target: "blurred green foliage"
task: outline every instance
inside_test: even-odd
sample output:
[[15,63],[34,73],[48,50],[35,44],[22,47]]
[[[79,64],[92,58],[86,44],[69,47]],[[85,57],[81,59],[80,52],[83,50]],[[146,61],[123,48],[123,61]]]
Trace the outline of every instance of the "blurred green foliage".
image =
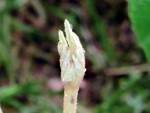
[[102,45],[104,49],[104,51],[106,55],[107,56],[110,63],[115,63],[116,55],[116,53],[113,46],[112,45],[106,33],[106,24],[105,26],[106,22],[105,21],[101,19],[96,9],[95,5],[95,3],[96,5],[95,0],[87,0],[86,5],[89,12],[89,14],[92,18],[91,17],[91,21],[93,21],[93,26],[92,26],[94,30],[97,34],[98,37],[101,42]]
[[[132,65],[146,63],[144,55],[150,62],[149,43],[149,23],[150,17],[148,12],[149,10],[149,0],[141,1],[143,0],[129,0],[129,13],[133,27],[137,36],[137,42],[132,43],[131,39],[127,40],[131,33],[125,30],[128,35],[126,36],[119,36],[123,30],[122,29],[127,26],[126,21],[130,21],[125,17],[121,16],[127,14],[123,9],[122,4],[126,3],[125,1],[115,0],[110,1],[100,0],[93,0],[77,1],[66,2],[65,0],[59,1],[52,0],[53,2],[46,0],[37,0],[33,1],[27,0],[0,0],[0,86],[0,103],[2,106],[4,113],[61,113],[62,111],[62,104],[53,100],[54,97],[61,97],[57,100],[63,100],[63,91],[56,92],[50,89],[46,86],[48,79],[60,73],[57,50],[57,43],[58,41],[57,32],[61,27],[65,18],[66,18],[73,24],[75,32],[79,35],[86,51],[86,60],[87,70],[85,78],[91,85],[81,90],[81,95],[88,88],[88,95],[95,89],[97,89],[94,95],[92,94],[84,100],[79,96],[78,113],[150,113],[149,88],[150,77],[148,72],[142,71],[142,69],[138,69],[138,73],[134,70],[128,73],[124,72],[123,75],[116,76],[112,74],[112,76],[107,76],[107,69],[110,68],[117,67],[119,71],[120,66],[126,66],[130,69]],[[93,98],[96,93],[101,100],[96,103],[93,102],[99,99],[88,102],[86,101]],[[41,68],[49,72],[47,78],[47,73],[39,71]],[[144,49],[145,55],[141,49],[138,44]],[[112,34],[107,31],[112,28]],[[38,78],[36,74],[43,74]],[[22,62],[28,63],[25,66]],[[17,34],[18,40],[14,34]],[[127,47],[130,42],[131,46]],[[34,72],[35,69],[38,72]],[[127,42],[123,45],[122,43]],[[47,65],[49,66],[47,70]],[[26,67],[22,69],[23,66]]]
[[127,113],[140,113],[145,109],[145,105],[144,103],[148,97],[149,96],[149,92],[146,89],[142,88],[141,89],[141,84],[139,84],[140,78],[141,80],[142,75],[141,75],[137,73],[134,73],[130,75],[130,78],[125,78],[120,81],[119,87],[120,87],[118,91],[118,89],[113,91],[114,92],[109,92],[105,98],[104,103],[101,105],[96,107],[95,112],[96,113],[101,113],[99,112],[106,113],[111,113],[109,112],[116,113],[122,113],[120,112]]
[[149,12],[150,8],[149,5],[150,7],[150,2],[149,0],[145,0],[144,2],[140,0],[136,1],[137,0],[130,0],[129,3],[129,13],[133,27],[134,30],[137,36],[137,39],[139,40],[137,40],[139,44],[144,50],[147,58],[150,63],[150,50],[149,52],[150,44],[150,31],[149,27],[150,23],[150,16]]

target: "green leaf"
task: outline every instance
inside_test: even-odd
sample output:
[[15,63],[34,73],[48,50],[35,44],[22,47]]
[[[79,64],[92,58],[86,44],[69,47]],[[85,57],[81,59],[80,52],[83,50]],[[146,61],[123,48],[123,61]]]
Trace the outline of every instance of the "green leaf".
[[150,44],[150,12],[149,14],[150,8],[150,0],[130,0],[128,1],[129,3],[129,15],[132,23],[133,29],[134,30],[136,35],[137,35],[138,43],[143,49],[149,62],[150,62],[150,50],[149,52]]

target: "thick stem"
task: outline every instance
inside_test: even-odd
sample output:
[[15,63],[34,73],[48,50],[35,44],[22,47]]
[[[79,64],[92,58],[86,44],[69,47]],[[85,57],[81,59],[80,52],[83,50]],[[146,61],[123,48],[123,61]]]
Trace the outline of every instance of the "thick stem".
[[63,109],[64,107],[63,112],[64,113],[76,113],[77,105],[77,99],[79,88],[79,86],[73,86],[69,84],[65,84],[64,87],[64,102]]

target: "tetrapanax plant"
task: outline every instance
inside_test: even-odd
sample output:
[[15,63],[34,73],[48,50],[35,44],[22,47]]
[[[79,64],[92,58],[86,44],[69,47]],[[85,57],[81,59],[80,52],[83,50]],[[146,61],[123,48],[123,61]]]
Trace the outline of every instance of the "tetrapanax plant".
[[80,84],[81,83],[84,76],[85,70],[85,56],[84,54],[85,52],[82,46],[78,37],[72,30],[72,28],[68,20],[65,20],[64,24],[65,28],[65,37],[61,30],[59,30],[59,37],[58,50],[60,57],[61,76],[61,79],[64,84],[64,98],[63,113],[76,113],[77,103],[77,97]]

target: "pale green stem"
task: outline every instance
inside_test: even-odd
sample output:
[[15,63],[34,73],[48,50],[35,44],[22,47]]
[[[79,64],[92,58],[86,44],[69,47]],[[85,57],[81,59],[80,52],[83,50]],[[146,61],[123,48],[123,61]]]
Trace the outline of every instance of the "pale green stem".
[[63,109],[64,107],[63,112],[64,113],[76,113],[77,105],[77,99],[79,88],[79,86],[71,86],[70,84],[66,84],[64,87],[64,102]]

